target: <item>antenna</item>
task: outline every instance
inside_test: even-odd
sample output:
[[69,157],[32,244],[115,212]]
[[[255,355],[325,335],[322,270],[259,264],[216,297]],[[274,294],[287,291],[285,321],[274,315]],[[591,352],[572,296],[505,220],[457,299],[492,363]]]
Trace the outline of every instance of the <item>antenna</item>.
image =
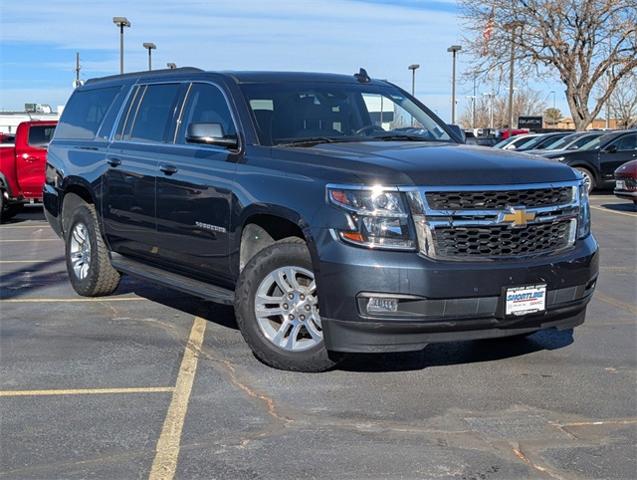
[[360,68],[358,73],[354,74],[354,77],[361,83],[367,83],[371,81],[371,79],[368,74],[366,70],[364,68]]

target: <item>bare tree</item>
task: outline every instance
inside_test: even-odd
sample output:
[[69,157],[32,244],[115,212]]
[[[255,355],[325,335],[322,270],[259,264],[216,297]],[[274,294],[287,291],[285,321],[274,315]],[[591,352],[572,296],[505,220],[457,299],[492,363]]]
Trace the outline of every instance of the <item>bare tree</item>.
[[[545,109],[546,105],[539,92],[529,89],[522,89],[514,91],[513,111],[515,120],[520,116],[533,115],[541,115]],[[493,102],[493,106],[494,128],[502,128],[508,126],[508,107],[506,98],[496,97]],[[481,128],[485,128],[490,126],[490,114],[491,100],[483,97],[477,99],[475,106],[476,108],[476,127]],[[465,128],[470,128],[472,123],[472,106],[469,104],[460,117],[460,124]]]
[[547,123],[551,125],[555,125],[556,124],[561,120],[562,116],[561,112],[558,108],[550,107],[545,110],[544,114],[544,118]]
[[[541,75],[558,76],[564,85],[567,100],[576,128],[580,130],[585,129],[598,114],[621,80],[637,69],[637,0],[484,0],[480,2],[473,0],[459,0],[468,34],[468,49],[475,57],[475,71],[483,74],[508,68],[512,43],[515,51],[517,72],[521,75]],[[592,99],[594,87],[602,85],[603,91],[599,98]]]
[[627,128],[637,121],[637,74],[633,74],[621,80],[612,94],[609,99],[609,105],[612,112],[618,123],[618,127]]

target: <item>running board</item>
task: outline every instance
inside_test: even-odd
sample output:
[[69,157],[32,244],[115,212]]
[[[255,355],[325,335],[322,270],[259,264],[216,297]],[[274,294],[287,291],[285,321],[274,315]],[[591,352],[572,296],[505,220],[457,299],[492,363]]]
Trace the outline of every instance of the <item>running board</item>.
[[152,282],[202,298],[223,304],[230,305],[234,304],[234,291],[216,286],[178,274],[160,269],[119,254],[111,252],[111,262],[114,268],[119,271],[133,276],[140,277]]

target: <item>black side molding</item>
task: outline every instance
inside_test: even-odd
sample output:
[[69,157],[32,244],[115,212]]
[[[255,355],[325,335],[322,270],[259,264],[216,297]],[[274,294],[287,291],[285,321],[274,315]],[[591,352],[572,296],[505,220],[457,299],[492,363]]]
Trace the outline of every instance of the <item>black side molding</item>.
[[111,261],[114,268],[120,272],[143,278],[149,281],[202,298],[223,304],[230,305],[234,304],[234,291],[213,285],[181,275],[150,266],[146,264],[125,256],[111,252]]

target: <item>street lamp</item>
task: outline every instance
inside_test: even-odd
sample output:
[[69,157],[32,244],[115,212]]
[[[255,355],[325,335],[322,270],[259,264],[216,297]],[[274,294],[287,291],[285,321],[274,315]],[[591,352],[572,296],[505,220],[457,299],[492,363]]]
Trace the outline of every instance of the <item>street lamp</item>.
[[170,69],[176,69],[177,67],[176,63],[170,62],[166,64],[167,68]]
[[131,27],[131,22],[125,17],[113,17],[113,23],[119,27],[120,31],[120,74],[124,74],[124,27]]
[[148,50],[148,71],[152,70],[152,55],[151,53],[153,49],[156,49],[156,45],[154,43],[150,42],[145,42],[144,44],[143,42],[143,47]]
[[452,45],[446,50],[452,54],[452,112],[451,123],[455,125],[455,112],[456,102],[455,97],[456,97],[455,93],[456,77],[456,59],[457,53],[463,49],[460,45]]
[[415,96],[415,80],[416,70],[421,67],[420,66],[419,64],[411,64],[413,65],[409,65],[408,69],[412,71],[412,92],[411,90],[412,96]]

